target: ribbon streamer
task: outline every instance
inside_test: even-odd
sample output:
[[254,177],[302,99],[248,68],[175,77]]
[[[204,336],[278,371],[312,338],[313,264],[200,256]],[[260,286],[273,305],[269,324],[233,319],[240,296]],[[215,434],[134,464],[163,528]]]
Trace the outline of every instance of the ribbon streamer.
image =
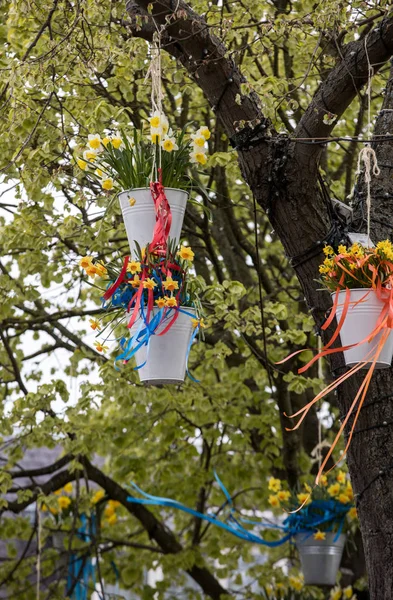
[[[231,496],[218,476],[214,471],[214,476],[226,499],[219,510],[227,505],[231,508],[225,522],[214,515],[205,514],[190,508],[173,499],[150,495],[139,488],[133,481],[130,486],[144,498],[137,498],[133,496],[127,497],[127,502],[144,505],[159,506],[176,509],[208,522],[228,532],[242,540],[270,547],[277,547],[287,542],[294,536],[300,533],[310,536],[323,525],[326,531],[332,531],[338,523],[337,539],[342,530],[346,514],[353,505],[349,504],[343,504],[335,500],[314,500],[300,513],[290,514],[281,525],[267,523],[262,520],[256,521],[235,516],[236,512]],[[267,541],[244,528],[242,523],[255,525],[269,529],[275,529],[280,531],[284,534],[279,540]]]

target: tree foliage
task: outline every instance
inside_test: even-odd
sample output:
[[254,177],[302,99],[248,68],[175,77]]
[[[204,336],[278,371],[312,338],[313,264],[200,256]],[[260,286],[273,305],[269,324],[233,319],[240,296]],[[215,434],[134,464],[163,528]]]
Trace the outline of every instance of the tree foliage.
[[[101,549],[101,576],[106,582],[116,581],[115,562],[123,589],[130,588],[141,598],[171,598],[179,585],[185,598],[238,594],[247,599],[260,598],[262,586],[281,576],[276,562],[286,556],[297,566],[291,546],[271,550],[247,544],[182,513],[160,509],[142,510],[127,504],[127,484],[132,480],[150,493],[173,498],[203,512],[217,510],[224,500],[212,477],[214,468],[236,499],[236,506],[258,516],[268,508],[268,476],[286,478],[291,486],[301,485],[315,465],[311,453],[318,442],[318,418],[313,411],[300,431],[287,432],[291,422],[283,417],[304,405],[324,383],[315,367],[304,377],[297,374],[298,363],[276,367],[275,363],[297,348],[318,346],[312,318],[308,312],[300,285],[278,239],[240,174],[235,151],[197,84],[170,54],[162,52],[165,111],[179,129],[189,123],[211,128],[209,169],[199,177],[209,196],[188,205],[183,234],[196,253],[195,267],[200,280],[208,326],[205,343],[193,347],[189,366],[201,383],[160,389],[141,387],[130,363],[116,371],[112,354],[104,356],[94,350],[95,333],[90,330],[88,319],[100,313],[102,290],[86,282],[78,262],[87,252],[105,261],[127,254],[128,245],[119,207],[98,185],[89,181],[73,160],[91,133],[141,127],[150,114],[150,86],[146,78],[150,57],[150,45],[132,33],[144,25],[144,16],[131,18],[124,3],[106,0],[46,1],[11,0],[0,5],[1,80],[0,167],[3,179],[0,247],[1,339],[0,354],[2,455],[1,490],[4,495],[18,488],[18,464],[28,448],[61,446],[66,461],[38,488],[33,476],[11,501],[0,525],[0,539],[29,539],[34,528],[20,512],[37,500],[51,506],[56,490],[72,480],[82,510],[92,509],[83,491],[87,481],[103,488],[107,498],[122,502],[116,526],[103,525],[96,540]],[[237,102],[240,107],[249,94],[258,94],[264,113],[281,133],[292,133],[320,85],[341,58],[343,44],[366,37],[371,26],[385,15],[385,3],[326,1],[322,3],[238,0],[219,4],[197,0],[192,9],[205,16],[211,32],[220,38],[245,77]],[[324,148],[319,166],[333,195],[345,200],[351,194],[356,164],[356,143],[337,141]],[[6,579],[9,592],[23,600],[35,597],[27,575],[36,568],[35,552],[18,564],[12,542],[7,545],[8,558],[0,567],[0,580]],[[366,135],[365,92],[361,91],[335,125],[334,136]],[[64,597],[64,569],[53,578],[54,550],[43,549],[42,587],[51,599]],[[336,398],[329,397],[323,407],[323,436],[330,440],[338,428]],[[384,66],[372,80],[372,114],[379,110],[389,68]],[[152,588],[144,582],[145,570],[162,568],[165,577]],[[70,514],[64,522],[75,545],[75,521]],[[42,539],[49,537],[53,518],[43,519]],[[93,467],[96,455],[106,458],[103,468]],[[337,116],[326,111],[325,123],[334,122]]]

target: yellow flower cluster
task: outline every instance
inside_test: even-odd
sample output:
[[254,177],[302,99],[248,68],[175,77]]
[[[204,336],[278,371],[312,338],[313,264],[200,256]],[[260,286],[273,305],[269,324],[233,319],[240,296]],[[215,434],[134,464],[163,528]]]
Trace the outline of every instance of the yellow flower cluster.
[[342,588],[339,586],[335,586],[330,592],[329,600],[357,600],[357,598],[356,594],[354,594],[352,586],[347,586],[346,588]]
[[351,482],[347,480],[345,472],[340,470],[336,477],[336,481],[327,487],[327,493],[333,498],[334,498],[343,504],[348,504],[353,501],[354,497]]
[[[160,145],[163,150],[170,153],[179,149],[176,142],[176,138],[169,126],[168,120],[165,115],[156,110],[149,119],[150,127],[150,139],[153,144]],[[202,127],[198,129],[196,133],[191,135],[192,145],[192,150],[190,156],[191,163],[197,163],[203,165],[207,163],[206,150],[206,141],[211,137],[211,133],[207,127]]]
[[100,277],[104,277],[107,273],[107,269],[101,262],[97,262],[93,264],[93,257],[89,256],[85,256],[80,260],[79,264],[85,271],[88,276],[94,278],[96,275]]
[[291,493],[287,490],[282,489],[282,484],[281,480],[273,477],[270,477],[268,481],[268,489],[277,493],[269,495],[268,501],[270,505],[274,508],[280,507],[282,502],[287,502],[291,496]]
[[388,260],[393,260],[393,248],[392,244],[389,240],[385,240],[385,241],[378,242],[377,246],[376,247],[379,254]]
[[[364,288],[372,288],[377,286],[379,280],[383,287],[392,285],[393,273],[393,245],[389,240],[379,241],[376,247],[368,248],[363,246],[359,243],[354,243],[349,249],[344,245],[338,245],[337,254],[331,246],[326,246],[323,251],[326,257],[318,269],[322,276],[322,280],[328,289],[334,290],[338,287],[341,289],[357,287]],[[377,280],[374,278],[377,274]]]
[[109,500],[107,505],[104,510],[104,512],[105,518],[103,522],[108,524],[109,525],[114,525],[117,521],[118,518],[116,512],[116,508],[120,507],[121,505],[122,504],[118,501],[114,500]]
[[[99,156],[104,151],[104,147],[107,148],[109,144],[115,149],[121,149],[124,145],[124,143],[118,131],[115,135],[102,137],[98,134],[89,134],[88,137],[87,148],[83,153],[83,158],[77,158],[76,162],[81,170],[87,170],[88,165],[93,165]],[[101,186],[106,191],[112,190],[114,186],[113,178],[98,168],[95,172],[96,175],[101,178]]]
[[57,508],[52,506],[47,506],[44,502],[41,506],[41,510],[44,512],[49,512],[53,515],[57,515],[60,511],[68,509],[72,502],[72,499],[68,496],[63,494],[72,494],[73,486],[71,482],[69,482],[62,488],[54,492],[54,495],[57,496]]
[[278,582],[274,579],[270,584],[265,585],[265,589],[267,596],[269,600],[277,600],[280,598],[286,598],[288,594],[291,590],[299,592],[303,589],[304,585],[303,575],[297,575],[291,574],[286,581],[286,585],[282,582]]

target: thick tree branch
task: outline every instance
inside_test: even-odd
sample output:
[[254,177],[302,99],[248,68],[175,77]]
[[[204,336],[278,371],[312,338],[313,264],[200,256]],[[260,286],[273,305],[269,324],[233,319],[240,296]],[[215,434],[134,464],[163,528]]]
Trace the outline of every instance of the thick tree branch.
[[[383,66],[393,53],[393,15],[391,14],[381,20],[369,34],[363,39],[349,43],[342,50],[342,56],[341,60],[321,85],[300,121],[295,133],[296,138],[323,138],[328,137],[334,128],[338,119],[350,104],[363,86],[367,83],[369,75],[369,62],[373,70],[373,75]],[[320,153],[322,146],[318,145],[304,145],[300,144],[297,151],[306,157],[310,157]],[[336,115],[336,117],[329,125],[323,118]]]

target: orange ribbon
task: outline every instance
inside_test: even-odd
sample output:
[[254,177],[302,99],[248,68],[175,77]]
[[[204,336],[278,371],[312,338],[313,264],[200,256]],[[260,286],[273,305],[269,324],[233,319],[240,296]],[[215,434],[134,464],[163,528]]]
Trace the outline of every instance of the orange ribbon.
[[[342,314],[335,330],[331,338],[318,354],[311,359],[307,364],[299,369],[297,373],[303,373],[316,361],[331,354],[341,352],[363,344],[372,342],[378,334],[382,332],[380,339],[365,356],[363,361],[355,365],[316,395],[313,400],[292,415],[283,414],[289,418],[300,417],[294,428],[286,430],[291,431],[298,429],[312,406],[361,369],[370,365],[368,370],[331,446],[319,469],[315,482],[318,486],[321,475],[335,448],[339,439],[345,428],[352,414],[356,411],[345,448],[338,459],[329,471],[333,469],[346,454],[350,445],[363,403],[366,397],[374,370],[384,346],[393,328],[393,277],[390,275],[384,285],[388,282],[389,288],[383,286],[376,269],[369,265],[372,276],[373,288],[379,300],[384,303],[376,325],[374,329],[366,338],[355,344],[334,348],[330,348],[339,335],[348,312],[349,306],[358,304],[365,301],[371,290],[365,289],[365,294],[356,302],[350,302],[350,289],[346,288]],[[336,315],[339,300],[340,284],[336,291],[333,306],[330,314],[322,327],[323,331],[328,328]],[[276,364],[282,364],[305,349],[293,353]]]

